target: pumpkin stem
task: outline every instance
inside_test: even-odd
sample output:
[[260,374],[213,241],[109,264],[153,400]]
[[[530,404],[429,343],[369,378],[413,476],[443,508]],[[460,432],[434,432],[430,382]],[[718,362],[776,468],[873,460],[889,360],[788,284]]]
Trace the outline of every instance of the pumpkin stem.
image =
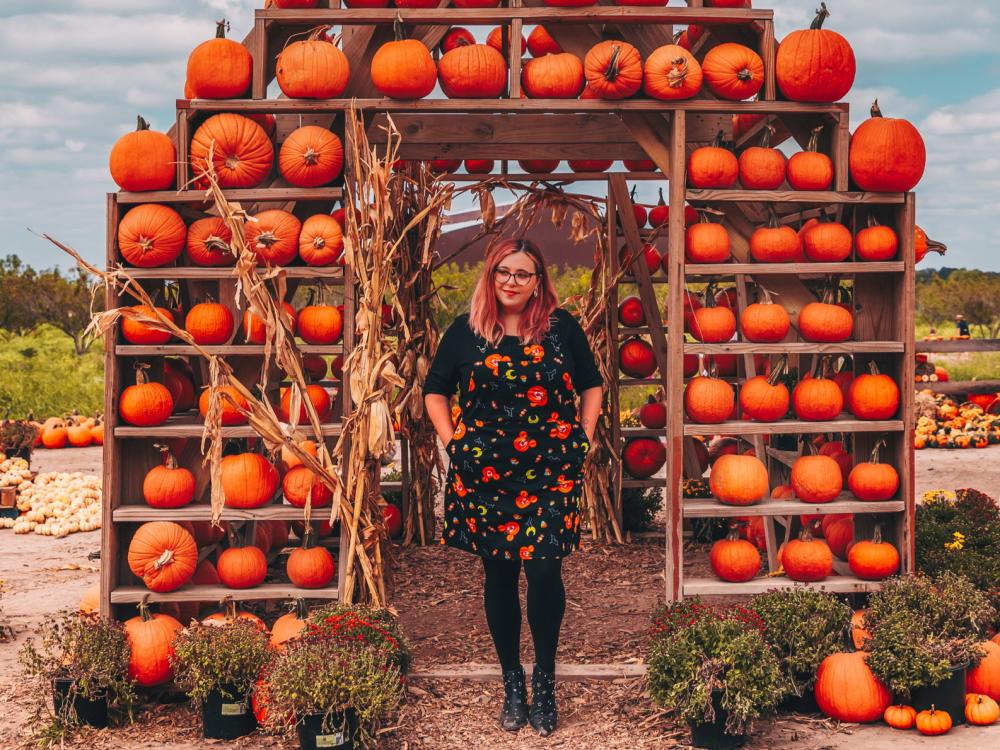
[[150,367],[149,363],[138,362],[134,367],[136,375],[135,376],[137,385],[142,385],[148,383],[148,378],[147,371]]
[[715,291],[715,282],[713,281],[706,285],[704,292],[704,304],[703,306],[707,308],[716,306],[716,303],[714,295]]
[[776,385],[785,371],[787,366],[787,354],[782,356],[779,360],[771,369],[767,382],[772,386]]
[[307,619],[309,613],[304,599],[299,598],[294,601],[294,611],[298,619],[303,620]]
[[621,49],[620,45],[616,44],[613,44],[611,54],[604,74],[606,79],[610,82],[614,82],[617,78],[619,74],[619,60]]
[[876,464],[880,463],[879,458],[879,454],[880,448],[886,447],[886,443],[884,439],[879,439],[875,444],[872,451],[871,456],[871,463]]
[[672,88],[678,88],[682,87],[689,73],[689,59],[685,55],[672,60],[670,69],[667,75],[668,85]]
[[870,109],[870,116],[873,118],[880,117],[884,117],[880,109],[877,98],[873,102],[873,103]]
[[[760,148],[771,148],[771,139],[775,133],[775,129],[773,125],[767,123],[762,130],[761,133]],[[771,210],[773,211],[773,206]]]
[[664,206],[666,205],[664,197],[661,186],[658,191],[658,205],[660,206]]
[[869,368],[870,374],[875,375],[881,374],[875,361],[869,361]]
[[137,132],[149,130],[150,126],[149,122],[144,119],[141,115],[137,115],[137,125],[136,130]]
[[723,130],[720,129],[717,133],[711,145],[718,148],[725,148],[724,143],[725,143]]
[[779,228],[779,222],[778,217],[774,209],[773,204],[769,204],[768,210],[769,216],[767,224],[767,228],[771,229],[775,229]]
[[810,137],[807,144],[806,151],[811,152],[818,152],[819,148],[818,139],[824,128],[822,124],[812,129],[811,132]]
[[310,166],[313,166],[318,163],[319,159],[319,154],[310,146],[303,156],[303,159],[306,164]]
[[236,621],[237,617],[236,607],[236,603],[231,595],[227,595],[221,602],[224,606],[225,615],[227,620],[231,623]]
[[216,22],[216,38],[222,39],[226,38],[226,33],[230,27],[229,23],[226,19],[222,19]]
[[749,81],[753,79],[753,75],[749,68],[745,68],[737,73],[737,78],[741,81]]
[[161,458],[165,467],[172,470],[178,468],[178,465],[176,459],[167,445],[154,443],[153,447],[159,450],[161,454]]
[[173,562],[174,558],[174,550],[166,548],[154,564],[154,570],[160,570]]
[[398,12],[393,24],[395,41],[403,41],[406,37],[404,25],[401,16]]
[[872,542],[875,544],[882,544],[881,526],[878,524],[876,524],[873,535]]
[[726,538],[729,541],[739,541],[739,530],[742,523],[730,523]]
[[810,27],[811,30],[817,30],[821,29],[826,18],[830,16],[830,14],[825,3],[826,2],[820,2],[820,8],[816,12],[817,14]]
[[315,546],[315,532],[311,523],[306,525],[302,541],[301,549],[307,550]]
[[149,595],[147,593],[138,604],[138,612],[143,622],[148,622],[154,619],[149,607],[148,600]]

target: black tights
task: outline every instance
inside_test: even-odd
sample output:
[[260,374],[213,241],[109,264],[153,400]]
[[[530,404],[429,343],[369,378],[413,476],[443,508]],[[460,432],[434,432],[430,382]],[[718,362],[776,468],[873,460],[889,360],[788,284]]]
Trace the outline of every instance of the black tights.
[[[533,559],[524,561],[524,568],[527,581],[527,617],[535,648],[535,661],[541,669],[552,673],[555,668],[555,658],[561,624],[565,610],[565,591],[561,575],[561,559]],[[506,671],[517,668],[520,663],[520,635],[522,618],[518,591],[521,561],[483,558],[485,576],[484,599],[487,621],[497,652],[502,669]]]

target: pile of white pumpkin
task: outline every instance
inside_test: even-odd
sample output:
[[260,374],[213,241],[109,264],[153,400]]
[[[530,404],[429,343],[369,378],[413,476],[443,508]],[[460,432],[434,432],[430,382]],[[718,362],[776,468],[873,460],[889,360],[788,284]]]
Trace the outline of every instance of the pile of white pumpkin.
[[23,514],[15,519],[0,519],[0,528],[10,528],[17,534],[35,533],[42,536],[65,537],[72,533],[93,531],[101,528],[101,485],[98,477],[80,472],[67,473],[59,472],[40,473],[28,486],[19,489],[17,508]]
[[31,479],[32,475],[28,463],[25,459],[19,457],[11,458],[6,457],[3,453],[0,453],[0,488],[14,487],[21,491],[31,485]]

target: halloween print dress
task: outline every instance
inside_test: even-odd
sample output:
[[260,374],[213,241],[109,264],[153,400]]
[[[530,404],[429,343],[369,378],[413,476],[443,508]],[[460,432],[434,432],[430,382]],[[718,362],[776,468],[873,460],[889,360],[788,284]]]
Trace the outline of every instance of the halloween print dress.
[[496,348],[469,328],[469,314],[459,315],[442,338],[423,390],[450,398],[459,387],[460,419],[446,450],[450,457],[445,490],[443,543],[485,557],[504,559],[562,558],[579,547],[583,464],[590,446],[578,418],[575,395],[603,383],[584,331],[570,313],[559,308],[553,312],[549,333],[537,344],[523,345],[517,336],[505,336]]

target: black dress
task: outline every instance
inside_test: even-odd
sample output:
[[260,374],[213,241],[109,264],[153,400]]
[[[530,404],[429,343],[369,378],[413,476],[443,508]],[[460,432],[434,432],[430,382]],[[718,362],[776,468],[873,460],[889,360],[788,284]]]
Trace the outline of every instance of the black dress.
[[584,331],[568,311],[555,309],[549,331],[539,344],[523,345],[516,336],[505,336],[497,348],[470,330],[468,314],[459,315],[442,337],[422,392],[452,396],[460,384],[460,420],[447,449],[450,459],[445,490],[443,543],[488,558],[507,559],[562,558],[579,546],[583,463],[590,446],[579,421],[574,395],[603,383]]

